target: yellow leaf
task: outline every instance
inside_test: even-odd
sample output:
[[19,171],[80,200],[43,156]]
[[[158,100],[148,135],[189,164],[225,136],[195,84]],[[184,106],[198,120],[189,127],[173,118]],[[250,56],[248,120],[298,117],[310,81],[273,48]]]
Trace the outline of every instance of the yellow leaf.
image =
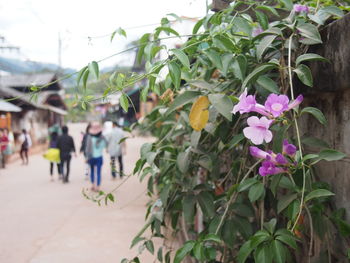
[[198,131],[202,130],[206,125],[208,121],[209,117],[209,111],[207,110],[209,105],[209,101],[207,97],[205,96],[201,96],[196,100],[192,106],[191,111],[189,117],[191,127],[195,130]]

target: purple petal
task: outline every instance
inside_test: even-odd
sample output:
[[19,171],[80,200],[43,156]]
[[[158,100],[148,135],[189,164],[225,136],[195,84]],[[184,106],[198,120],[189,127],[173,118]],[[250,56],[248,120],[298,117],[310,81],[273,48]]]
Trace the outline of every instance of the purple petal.
[[262,159],[265,159],[269,154],[266,152],[257,147],[253,146],[250,146],[249,149],[250,150],[250,154],[254,157]]
[[303,95],[299,95],[297,98],[288,105],[288,110],[292,109],[298,106],[303,100]]

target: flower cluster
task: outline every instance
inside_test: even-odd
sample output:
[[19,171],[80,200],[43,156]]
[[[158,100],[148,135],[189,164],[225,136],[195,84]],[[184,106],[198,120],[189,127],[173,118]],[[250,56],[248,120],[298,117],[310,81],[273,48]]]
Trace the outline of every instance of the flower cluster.
[[292,144],[289,144],[288,140],[283,140],[283,149],[282,153],[277,154],[271,151],[266,152],[262,150],[257,147],[253,146],[250,147],[250,154],[254,157],[261,159],[264,159],[260,168],[259,169],[259,174],[262,176],[279,174],[288,172],[288,168],[294,165],[294,163],[289,161],[291,159],[295,156],[296,150],[296,146]]
[[285,112],[290,110],[298,106],[303,100],[303,96],[299,95],[294,101],[290,102],[288,97],[286,95],[270,94],[266,100],[264,106],[256,102],[255,96],[247,94],[246,88],[239,98],[239,102],[233,107],[232,113],[235,114],[238,112],[241,114],[245,113],[254,112],[261,114],[264,117],[259,118],[255,116],[250,117],[246,120],[249,126],[243,129],[244,136],[252,141],[252,143],[258,145],[264,142],[269,143],[272,139],[272,133],[269,129],[274,120],[279,117]]
[[309,9],[308,6],[305,5],[295,4],[293,8],[293,10],[297,13],[305,13],[305,14],[309,13]]

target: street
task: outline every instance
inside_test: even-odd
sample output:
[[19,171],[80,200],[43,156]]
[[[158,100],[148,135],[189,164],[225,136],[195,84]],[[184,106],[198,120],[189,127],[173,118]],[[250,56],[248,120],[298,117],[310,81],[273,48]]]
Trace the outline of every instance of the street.
[[[70,180],[69,184],[63,184],[58,178],[57,171],[54,177],[54,181],[50,181],[49,168],[49,162],[43,158],[41,154],[30,155],[28,166],[22,165],[20,160],[13,162],[5,169],[0,171],[0,207],[1,211],[0,222],[0,263],[62,263],[87,263],[91,262],[106,263],[114,262],[119,263],[122,258],[130,258],[137,255],[137,246],[130,251],[131,241],[144,224],[144,216],[148,199],[146,195],[146,180],[141,184],[137,177],[132,177],[115,192],[115,202],[100,206],[84,197],[81,189],[90,187],[89,181],[84,180],[84,163],[82,154],[72,158]],[[124,161],[126,175],[131,172],[139,155],[139,149],[142,144],[152,139],[139,137],[127,140],[127,154]],[[108,191],[114,188],[123,181],[119,179],[112,181],[110,174],[109,160],[106,155],[103,168],[101,190]],[[69,126],[75,140],[76,147],[79,151],[81,137],[80,132],[85,129],[85,125],[75,124]],[[153,262],[154,256],[145,251],[141,257],[146,263]]]

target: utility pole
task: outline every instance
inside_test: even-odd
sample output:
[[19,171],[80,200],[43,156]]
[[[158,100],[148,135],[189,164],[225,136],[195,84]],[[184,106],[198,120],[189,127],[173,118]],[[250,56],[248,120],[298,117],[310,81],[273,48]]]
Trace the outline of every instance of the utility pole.
[[58,32],[58,61],[59,71],[62,67],[62,40],[60,32]]

